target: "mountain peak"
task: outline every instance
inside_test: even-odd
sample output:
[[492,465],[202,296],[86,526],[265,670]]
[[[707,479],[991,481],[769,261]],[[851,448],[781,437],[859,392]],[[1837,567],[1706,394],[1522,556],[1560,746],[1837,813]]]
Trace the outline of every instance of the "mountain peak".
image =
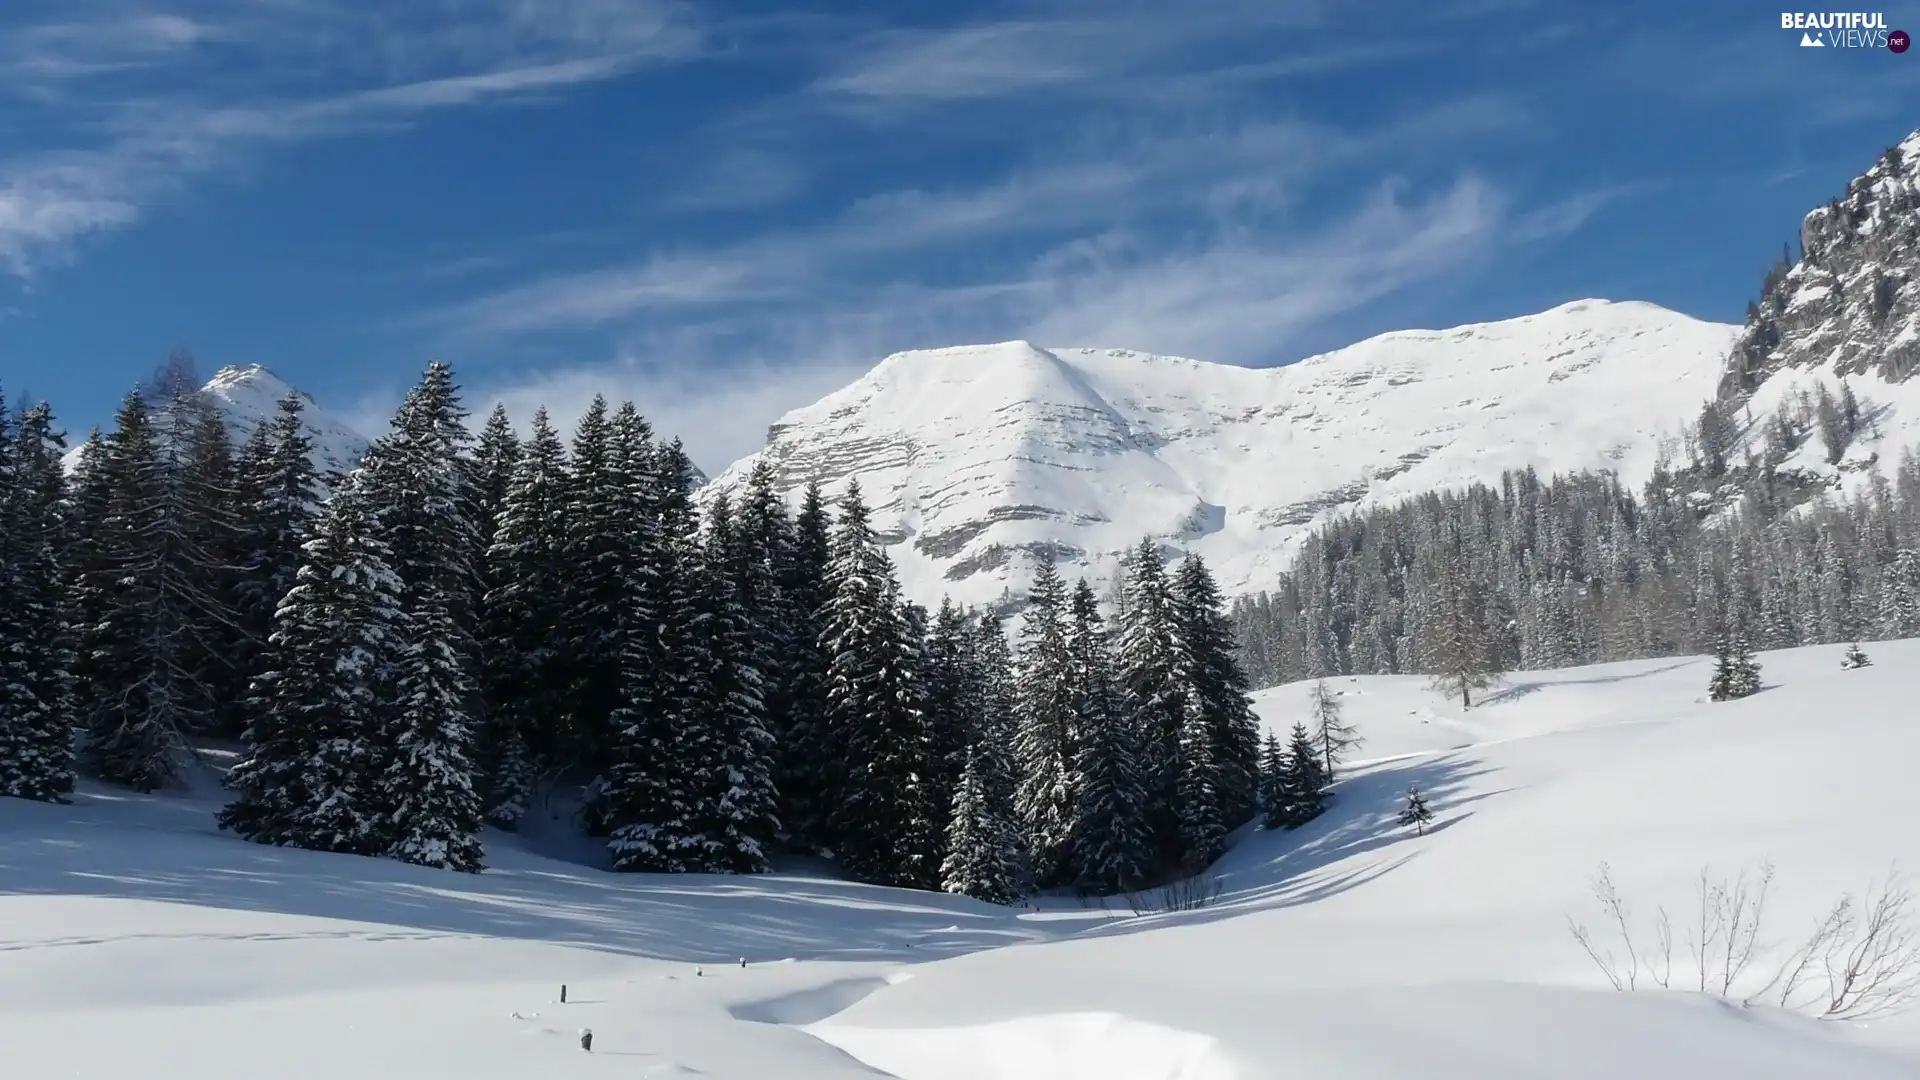
[[1442,329],[1394,332],[1291,365],[1256,369],[1120,349],[1049,347],[1014,341],[894,353],[844,389],[786,415],[770,429],[766,448],[716,477],[712,492],[735,491],[757,460],[766,459],[789,495],[816,478],[832,496],[857,476],[910,597],[927,604],[948,593],[961,603],[996,604],[1024,589],[1036,559],[1049,559],[1100,580],[1143,535],[1205,555],[1229,593],[1271,586],[1305,535],[1336,512],[1438,488],[1498,479],[1504,469],[1612,468],[1635,477],[1650,473],[1667,441],[1710,395],[1735,328],[1696,320],[1649,303],[1581,300],[1521,318]]

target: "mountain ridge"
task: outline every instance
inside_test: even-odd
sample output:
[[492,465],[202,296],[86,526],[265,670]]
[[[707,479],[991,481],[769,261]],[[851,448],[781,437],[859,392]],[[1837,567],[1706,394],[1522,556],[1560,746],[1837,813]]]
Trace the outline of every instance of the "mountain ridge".
[[1101,580],[1110,578],[1119,553],[1145,536],[1207,556],[1228,594],[1269,587],[1308,531],[1340,510],[1474,481],[1495,482],[1503,469],[1615,468],[1637,482],[1679,441],[1686,420],[1712,395],[1737,327],[1698,320],[1647,302],[1586,299],[1516,318],[1437,329],[1398,330],[1282,367],[1255,369],[1121,349],[1047,348],[1020,341],[895,353],[843,389],[790,412],[770,427],[767,446],[720,473],[703,497],[737,490],[756,461],[768,459],[789,498],[815,478],[833,496],[857,475],[910,597],[931,604],[944,593],[969,604],[1009,603],[1025,586],[1033,556],[1048,556]]

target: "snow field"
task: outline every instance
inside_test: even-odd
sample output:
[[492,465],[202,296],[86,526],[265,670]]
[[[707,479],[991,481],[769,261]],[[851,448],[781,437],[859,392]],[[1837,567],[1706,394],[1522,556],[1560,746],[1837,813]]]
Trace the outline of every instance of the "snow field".
[[[1837,645],[1761,655],[1767,690],[1742,702],[1706,703],[1707,660],[1681,657],[1512,676],[1479,707],[1463,711],[1414,677],[1363,677],[1334,684],[1368,743],[1325,816],[1294,833],[1246,833],[1213,871],[1220,898],[1201,910],[1134,916],[1060,898],[1012,911],[945,896],[857,886],[796,872],[755,878],[618,876],[563,858],[543,834],[489,835],[491,870],[471,877],[374,860],[256,847],[213,829],[214,793],[153,798],[87,789],[72,806],[0,805],[0,1075],[169,1080],[574,1076],[897,1077],[907,1080],[1370,1080],[1416,1076],[1433,1080],[1909,1078],[1920,1074],[1920,1015],[1838,1024],[1677,990],[1616,994],[1568,933],[1571,915],[1609,942],[1587,880],[1603,860],[1648,935],[1656,906],[1687,912],[1703,865],[1727,876],[1770,860],[1778,869],[1756,972],[1804,935],[1842,892],[1859,893],[1895,865],[1920,873],[1919,789],[1911,782],[1920,739],[1909,705],[1920,686],[1920,641],[1867,644],[1874,667],[1841,672]],[[1428,791],[1437,820],[1421,838],[1391,824],[1410,781]],[[1303,711],[1305,685],[1260,693],[1263,722],[1285,730]],[[591,1055],[577,1048],[581,1027],[596,1035]],[[1678,957],[1675,986],[1694,977]]]

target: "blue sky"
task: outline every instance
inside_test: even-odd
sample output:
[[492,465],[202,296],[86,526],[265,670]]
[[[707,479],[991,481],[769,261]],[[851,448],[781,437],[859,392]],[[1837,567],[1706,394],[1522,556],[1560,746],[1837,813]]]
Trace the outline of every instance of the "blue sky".
[[[227,363],[263,362],[349,419],[375,425],[429,357],[450,360],[475,397],[572,415],[595,390],[636,398],[710,470],[753,448],[767,423],[900,349],[1024,337],[1046,344],[1122,346],[1250,365],[1278,364],[1388,330],[1510,317],[1585,296],[1650,300],[1704,318],[1735,321],[1798,219],[1920,122],[1920,51],[1808,49],[1758,5],[1431,0],[1368,4],[1240,0],[775,5],[757,0],[8,0],[0,6],[0,383],[51,400],[74,431],[106,419],[119,395],[180,343],[210,372]],[[1920,4],[1887,21],[1920,28]]]

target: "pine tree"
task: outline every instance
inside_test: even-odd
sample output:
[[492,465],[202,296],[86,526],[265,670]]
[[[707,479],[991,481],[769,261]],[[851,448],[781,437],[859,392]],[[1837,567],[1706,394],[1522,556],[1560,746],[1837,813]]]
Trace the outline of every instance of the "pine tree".
[[1486,594],[1468,560],[1468,552],[1458,529],[1452,529],[1439,554],[1433,590],[1437,602],[1427,661],[1437,688],[1459,695],[1463,708],[1471,708],[1471,692],[1493,685],[1500,666],[1488,624]]
[[969,751],[978,738],[985,708],[979,670],[972,658],[973,629],[964,613],[945,597],[930,623],[923,648],[917,685],[929,741],[930,773],[927,779],[931,805],[950,812]]
[[702,846],[688,860],[709,872],[756,873],[768,870],[768,847],[777,828],[772,766],[773,738],[767,728],[761,669],[766,657],[751,601],[758,551],[748,546],[732,515],[730,503],[723,494],[711,503],[700,553],[698,614],[690,653],[693,709],[684,730],[707,744],[689,756],[692,833]]
[[1319,749],[1303,723],[1295,723],[1286,750],[1280,787],[1284,824],[1289,829],[1304,825],[1323,812],[1328,795],[1329,776],[1324,770]]
[[230,434],[224,417],[196,392],[169,403],[169,448],[177,448],[173,471],[182,530],[199,562],[191,567],[197,600],[189,612],[195,627],[188,635],[186,663],[191,673],[190,681],[200,699],[193,711],[203,718],[203,730],[228,736],[237,735],[246,725],[244,698],[253,672],[238,664],[250,637],[234,608],[242,572],[241,486],[234,460]]
[[342,482],[315,523],[294,584],[278,611],[263,659],[268,668],[255,680],[247,756],[229,772],[228,784],[236,795],[219,816],[219,825],[255,842],[374,856],[386,852],[390,808],[380,783],[386,759],[385,700],[402,647],[401,581],[391,568],[387,546],[374,536],[374,513],[356,475]]
[[402,641],[393,672],[392,697],[384,708],[385,771],[380,781],[390,855],[406,862],[472,872],[481,869],[481,800],[474,783],[478,694],[474,671],[479,657],[473,636],[478,537],[470,515],[472,472],[463,456],[470,438],[450,368],[434,361],[393,418],[389,433],[369,450],[360,480],[374,514],[373,535],[391,551],[391,564],[402,585]]
[[486,559],[492,586],[483,600],[490,674],[490,735],[486,752],[489,778],[487,818],[500,827],[516,828],[528,806],[535,755],[556,759],[569,748],[561,721],[568,703],[562,640],[564,601],[573,574],[566,560],[566,518],[569,494],[564,448],[544,409],[533,415],[528,442],[516,460]]
[[1182,730],[1187,711],[1180,669],[1181,652],[1173,600],[1157,545],[1145,539],[1126,557],[1114,638],[1117,676],[1125,698],[1125,708],[1135,726],[1143,775],[1148,786],[1149,827],[1154,837],[1156,861],[1169,869],[1186,861],[1179,821],[1182,775]]
[[1284,827],[1289,823],[1292,807],[1288,789],[1290,770],[1287,755],[1277,735],[1269,729],[1263,740],[1260,766],[1262,827],[1270,830]]
[[1415,826],[1418,835],[1424,835],[1424,829],[1433,821],[1433,813],[1424,795],[1416,785],[1410,785],[1403,808],[1398,815],[1397,821],[1402,826]]
[[1140,764],[1136,730],[1124,708],[1094,592],[1083,578],[1071,595],[1068,646],[1075,698],[1074,709],[1077,747],[1071,774],[1073,816],[1068,860],[1079,888],[1104,895],[1136,889],[1147,880],[1154,858],[1146,804],[1148,795]]
[[1310,705],[1313,721],[1313,741],[1319,750],[1322,765],[1329,780],[1335,776],[1338,766],[1345,755],[1360,747],[1364,741],[1354,726],[1343,718],[1341,700],[1327,685],[1325,680],[1316,680],[1311,694]]
[[1232,632],[1215,582],[1200,557],[1189,553],[1181,562],[1174,583],[1174,616],[1182,652],[1181,665],[1186,687],[1184,696],[1197,736],[1204,731],[1211,775],[1205,778],[1205,786],[1215,790],[1219,805],[1215,812],[1226,830],[1250,820],[1257,808],[1259,729],[1247,693],[1247,680],[1234,655]]
[[1730,638],[1723,634],[1716,643],[1713,669],[1709,687],[1709,700],[1716,702],[1723,702],[1736,698],[1736,666]]
[[819,483],[815,481],[806,487],[792,533],[792,543],[781,580],[782,616],[789,622],[778,667],[783,677],[779,708],[783,733],[776,765],[776,784],[781,796],[780,817],[791,845],[802,851],[815,851],[830,846],[826,817],[839,789],[833,734],[828,725],[829,654],[825,646],[831,562],[831,524]]
[[321,500],[320,482],[312,461],[313,445],[303,420],[304,400],[295,392],[279,400],[275,416],[259,424],[247,440],[236,467],[239,498],[235,563],[238,571],[233,593],[234,620],[238,630],[234,658],[235,667],[247,677],[250,687],[244,700],[249,725],[259,717],[250,683],[263,672],[277,610],[295,584]]
[[104,780],[143,791],[155,790],[178,777],[173,755],[189,733],[206,728],[208,697],[195,669],[207,614],[222,607],[209,590],[210,558],[199,547],[177,475],[177,443],[164,444],[148,402],[136,392],[125,398],[98,461],[89,460],[81,497],[102,511],[81,551],[84,559],[73,597],[82,628],[80,662],[85,763]]
[[1753,695],[1761,690],[1761,676],[1760,667],[1746,638],[1742,635],[1735,635],[1731,646],[1732,662],[1731,690],[1734,699]]
[[1017,728],[1014,747],[1021,774],[1015,802],[1041,888],[1060,884],[1069,878],[1068,858],[1074,817],[1072,772],[1076,754],[1075,675],[1067,634],[1064,585],[1047,557],[1039,559],[1023,624],[1016,702]]
[[945,891],[997,904],[1011,904],[1021,896],[1020,883],[1023,874],[1021,833],[1011,808],[1004,800],[1004,788],[989,775],[996,768],[994,755],[977,745],[968,754],[955,787],[945,840],[946,855],[940,868],[941,886]]
[[61,514],[66,480],[62,465],[63,436],[54,428],[51,411],[44,403],[24,409],[10,439],[0,420],[0,795],[45,801],[62,801],[74,788],[72,655],[60,550],[66,530]]
[[[524,807],[529,779],[526,747],[502,706],[503,699],[515,691],[501,680],[520,663],[489,599],[503,584],[491,554],[522,448],[504,404],[496,404],[484,425],[466,464],[470,475],[466,511],[476,537],[470,565],[474,579],[470,592],[476,623],[473,634],[478,692],[475,697],[477,782],[489,820],[514,825]],[[506,653],[495,653],[495,647],[506,647]]]
[[874,537],[857,483],[850,483],[842,502],[835,538],[825,642],[830,654],[827,723],[835,749],[844,748],[844,786],[828,822],[841,867],[858,880],[910,887],[931,887],[938,884],[939,866],[930,858],[938,840],[931,832],[935,816],[924,780],[930,769],[928,741],[909,678],[913,661],[893,568]]
[[1841,663],[1843,669],[1852,670],[1862,668],[1871,665],[1871,661],[1857,642],[1850,645]]

